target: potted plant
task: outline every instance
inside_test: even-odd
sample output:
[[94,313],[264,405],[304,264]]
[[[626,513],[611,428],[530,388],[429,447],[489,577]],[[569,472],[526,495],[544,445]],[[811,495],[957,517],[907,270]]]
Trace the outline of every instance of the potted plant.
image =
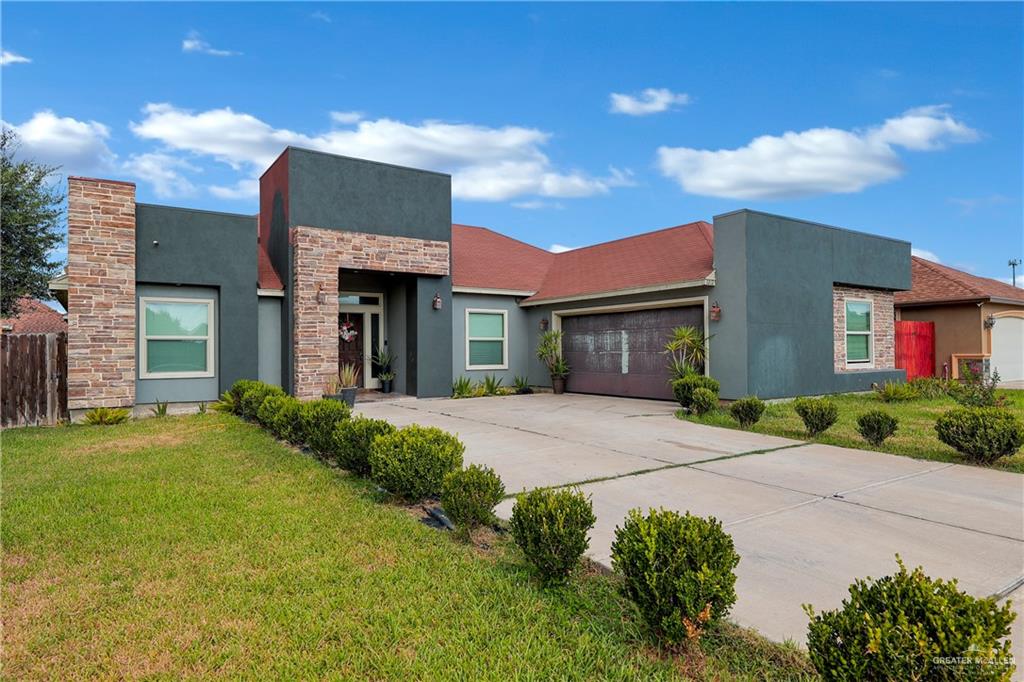
[[381,392],[386,394],[392,392],[393,381],[395,377],[395,373],[392,368],[394,357],[390,351],[386,349],[379,349],[377,353],[373,356],[373,362],[379,367],[378,376],[381,386]]
[[350,407],[354,406],[355,399],[358,388],[358,383],[360,371],[354,363],[345,363],[340,366],[338,375],[329,380],[324,396],[325,398],[332,399],[344,402]]
[[541,333],[537,349],[537,356],[547,367],[552,383],[552,389],[555,394],[560,394],[564,392],[566,379],[570,372],[569,366],[562,355],[562,340],[563,334],[561,330],[552,330]]

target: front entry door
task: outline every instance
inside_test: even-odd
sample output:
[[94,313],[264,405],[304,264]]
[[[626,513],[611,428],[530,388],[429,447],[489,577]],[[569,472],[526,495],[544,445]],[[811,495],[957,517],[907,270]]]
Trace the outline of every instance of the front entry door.
[[353,364],[359,371],[359,379],[358,386],[365,387],[365,379],[363,371],[364,363],[364,314],[360,312],[352,313],[344,312],[339,315],[339,368],[345,364]]

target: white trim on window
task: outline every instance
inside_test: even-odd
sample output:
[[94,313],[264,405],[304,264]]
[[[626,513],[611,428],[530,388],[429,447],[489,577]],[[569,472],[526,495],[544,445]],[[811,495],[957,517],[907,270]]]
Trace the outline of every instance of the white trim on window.
[[[864,298],[846,297],[844,301],[844,336],[845,364],[848,369],[869,369],[874,368],[874,334],[875,326],[874,299]],[[849,303],[866,303],[869,307],[869,329],[865,331],[852,331],[848,330]],[[868,359],[863,361],[851,361],[849,357],[849,346],[848,342],[851,335],[867,336],[868,342]]]
[[[155,296],[139,297],[139,353],[140,357],[139,374],[140,379],[210,378],[215,376],[215,329],[214,298],[182,298]],[[150,303],[174,303],[205,304],[207,308],[207,336],[189,336],[147,335],[146,326],[146,305]],[[206,341],[207,361],[207,370],[199,372],[148,372],[148,340],[169,340]]]
[[[506,310],[496,309],[467,308],[465,312],[465,370],[508,370],[508,344],[509,340],[508,315]],[[471,337],[469,320],[471,314],[493,314],[502,316],[503,334],[501,338],[502,346],[502,365],[471,365],[470,360],[470,341],[495,341],[500,339],[492,337]]]

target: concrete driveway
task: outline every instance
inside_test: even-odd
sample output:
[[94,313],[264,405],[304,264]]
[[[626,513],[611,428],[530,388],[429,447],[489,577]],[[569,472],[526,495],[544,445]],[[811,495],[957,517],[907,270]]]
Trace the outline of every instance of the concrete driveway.
[[[898,552],[909,566],[922,565],[934,577],[958,578],[962,587],[976,595],[1010,594],[1019,602],[1024,571],[1024,477],[1014,474],[815,444],[689,423],[673,418],[674,405],[663,402],[591,396],[539,394],[496,398],[413,400],[357,405],[357,411],[401,425],[413,423],[436,426],[457,434],[466,445],[466,461],[492,466],[501,476],[510,494],[531,487],[576,484],[591,495],[598,520],[592,533],[589,556],[610,567],[610,547],[614,531],[630,508],[663,507],[718,517],[732,535],[741,558],[738,568],[738,599],[731,617],[775,639],[804,641],[807,619],[800,604],[811,603],[819,610],[838,607],[853,578],[893,573]],[[1019,661],[1024,659],[1019,622],[1014,632]],[[507,519],[513,502],[506,499],[498,513]]]

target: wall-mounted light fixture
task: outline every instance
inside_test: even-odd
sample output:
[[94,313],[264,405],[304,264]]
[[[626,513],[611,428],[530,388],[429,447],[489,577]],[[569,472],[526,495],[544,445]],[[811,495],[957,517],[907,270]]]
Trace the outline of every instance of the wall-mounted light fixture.
[[443,305],[442,299],[439,293],[435,293],[432,302],[432,306],[434,310],[441,310]]
[[719,321],[721,318],[721,309],[716,300],[712,305],[710,309],[710,319],[713,321]]
[[159,245],[159,241],[157,240],[153,240],[152,242],[152,246],[154,247],[158,247]]
[[549,320],[546,318],[542,318],[539,323],[540,329],[542,331],[547,331],[549,326]]
[[983,324],[985,329],[990,329],[994,327],[996,323],[996,318],[991,314],[984,319]]
[[325,304],[328,300],[328,296],[323,283],[318,284],[317,299],[318,304]]

